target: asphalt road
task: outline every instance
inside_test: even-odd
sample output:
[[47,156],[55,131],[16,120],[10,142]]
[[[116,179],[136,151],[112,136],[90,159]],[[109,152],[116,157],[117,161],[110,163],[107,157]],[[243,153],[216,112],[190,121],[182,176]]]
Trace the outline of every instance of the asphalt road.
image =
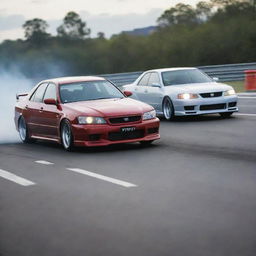
[[[79,149],[74,152],[66,152],[58,145],[42,142],[26,145],[21,143],[4,145],[0,145],[0,173],[8,178],[0,178],[0,256],[82,256],[107,255],[160,256],[164,255],[185,256],[245,256],[256,256],[256,98],[241,98],[239,104],[242,115],[236,115],[229,119],[221,119],[218,115],[189,118],[181,118],[173,122],[161,121],[161,140],[148,148],[142,148],[136,144],[123,145],[94,149]],[[13,178],[9,173],[17,175]]]

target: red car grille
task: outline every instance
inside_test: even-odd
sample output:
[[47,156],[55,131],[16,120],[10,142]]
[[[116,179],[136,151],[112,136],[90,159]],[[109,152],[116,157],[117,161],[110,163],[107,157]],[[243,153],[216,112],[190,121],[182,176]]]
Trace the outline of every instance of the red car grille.
[[136,122],[141,120],[141,116],[124,116],[126,117],[110,118],[109,117],[109,122],[113,124],[125,123]]
[[136,131],[126,132],[110,132],[108,138],[109,136],[109,140],[114,141],[122,140],[135,139],[144,137],[144,130],[134,130]]

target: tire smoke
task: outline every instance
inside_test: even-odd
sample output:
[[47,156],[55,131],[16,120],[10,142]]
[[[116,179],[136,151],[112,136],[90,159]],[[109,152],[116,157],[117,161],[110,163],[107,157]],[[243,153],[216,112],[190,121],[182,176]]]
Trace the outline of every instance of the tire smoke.
[[33,81],[28,79],[21,74],[18,70],[12,69],[8,71],[4,69],[0,68],[0,144],[18,142],[20,142],[19,136],[16,130],[14,122],[14,109],[16,101],[16,94],[18,93],[27,92],[31,89],[33,85]]

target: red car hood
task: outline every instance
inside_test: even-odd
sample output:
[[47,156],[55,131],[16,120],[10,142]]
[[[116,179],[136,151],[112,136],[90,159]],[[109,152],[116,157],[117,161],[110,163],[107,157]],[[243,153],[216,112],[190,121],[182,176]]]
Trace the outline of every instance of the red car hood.
[[130,98],[126,98],[118,99],[120,98],[116,98],[114,99],[105,99],[88,101],[68,103],[64,104],[64,108],[78,112],[80,114],[96,116],[108,117],[112,116],[135,115],[140,115],[144,113],[144,112],[151,111],[153,108],[149,105],[139,101]]

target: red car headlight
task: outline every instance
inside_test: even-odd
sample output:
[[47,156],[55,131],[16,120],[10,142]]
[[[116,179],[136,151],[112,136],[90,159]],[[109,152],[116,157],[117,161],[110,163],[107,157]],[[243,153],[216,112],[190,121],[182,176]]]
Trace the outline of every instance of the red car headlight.
[[83,116],[82,116],[80,116],[76,119],[78,119],[78,123],[81,124],[105,124],[106,122],[106,120],[104,118],[100,117]]
[[151,111],[147,112],[146,111],[143,115],[143,120],[145,120],[154,119],[156,116],[156,111],[154,110]]

